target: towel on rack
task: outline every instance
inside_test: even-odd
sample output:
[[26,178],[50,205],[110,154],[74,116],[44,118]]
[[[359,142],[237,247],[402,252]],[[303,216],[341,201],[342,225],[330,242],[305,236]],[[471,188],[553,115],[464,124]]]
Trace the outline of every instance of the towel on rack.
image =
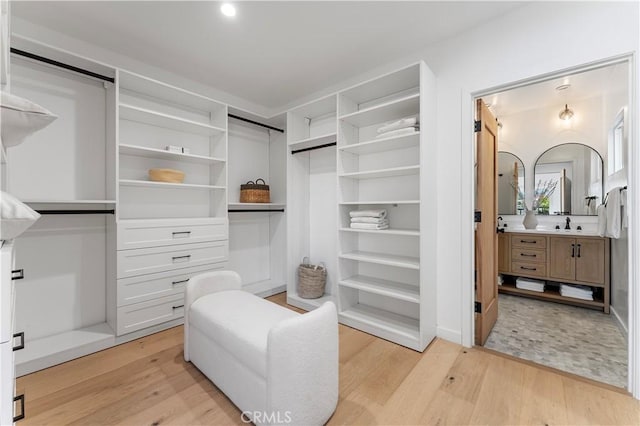
[[408,117],[410,118],[405,118],[391,122],[385,124],[377,129],[377,133],[385,133],[414,126],[417,124],[417,119],[414,117]]
[[375,138],[383,138],[396,137],[408,135],[412,134],[417,133],[417,128],[415,127],[407,127],[409,128],[404,128],[396,130],[378,134]]
[[385,218],[387,214],[386,209],[379,209],[375,210],[358,210],[350,211],[350,214],[349,212],[351,218],[358,217],[366,217],[381,218]]
[[369,223],[380,224],[386,222],[388,223],[388,219],[384,218],[370,217],[355,217],[351,218],[351,223]]
[[385,222],[380,224],[372,223],[352,223],[351,222],[350,227],[354,229],[375,230],[379,230],[388,229],[389,227],[388,221]]
[[596,212],[598,217],[597,230],[599,236],[604,237],[606,233],[606,206],[603,204],[597,206]]
[[622,209],[622,204],[621,187],[617,187],[610,190],[607,197],[606,208],[606,229],[605,236],[613,238],[619,239],[622,225],[622,217],[621,213]]
[[624,187],[620,192],[620,195],[621,199],[620,203],[622,207],[622,222],[621,226],[624,230],[628,228],[628,210],[627,195],[627,191]]

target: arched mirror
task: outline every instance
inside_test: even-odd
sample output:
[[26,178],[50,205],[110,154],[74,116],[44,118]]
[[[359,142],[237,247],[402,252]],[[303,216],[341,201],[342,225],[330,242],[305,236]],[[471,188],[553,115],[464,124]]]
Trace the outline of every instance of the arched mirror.
[[577,143],[567,143],[552,147],[543,153],[535,163],[535,190],[533,196],[533,208],[537,214],[548,215],[595,215],[597,205],[602,203],[603,191],[603,160],[599,153],[591,147]]
[[498,215],[515,215],[524,214],[524,185],[525,171],[523,162],[515,155],[509,152],[499,151],[497,156],[498,168]]

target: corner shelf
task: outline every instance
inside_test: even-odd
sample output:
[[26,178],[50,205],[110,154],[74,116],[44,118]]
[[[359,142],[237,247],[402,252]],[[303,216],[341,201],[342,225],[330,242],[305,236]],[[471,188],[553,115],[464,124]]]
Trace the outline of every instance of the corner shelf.
[[225,133],[225,129],[167,114],[131,105],[119,103],[120,118],[123,119],[133,121],[174,130],[206,136],[213,136]]
[[364,127],[375,124],[391,121],[409,116],[419,114],[420,94],[416,93],[398,99],[386,102],[348,114],[340,116],[338,119],[358,127]]
[[420,263],[418,258],[386,254],[358,251],[344,253],[339,255],[339,258],[377,264],[409,269],[420,270]]
[[420,170],[420,165],[414,166],[408,166],[383,169],[376,170],[345,173],[340,174],[339,176],[344,178],[359,179],[368,179],[392,177],[403,176],[415,175],[419,174]]
[[389,297],[395,299],[402,300],[414,303],[419,303],[419,291],[418,287],[403,283],[378,279],[378,278],[356,275],[339,281],[339,285]]
[[226,160],[218,158],[190,154],[176,153],[164,150],[133,145],[122,144],[118,146],[120,154],[155,158],[159,159],[181,161],[193,163],[205,164],[224,163]]
[[292,142],[288,144],[289,149],[292,151],[309,148],[311,148],[331,143],[335,143],[337,138],[336,133],[331,133]]
[[145,187],[154,188],[181,189],[217,190],[224,190],[227,188],[224,186],[205,185],[199,184],[168,183],[163,182],[159,182],[140,180],[136,180],[122,179],[118,182],[123,186]]
[[344,145],[338,148],[339,150],[354,154],[368,154],[415,147],[419,146],[419,139],[420,133],[418,130],[417,132],[407,135],[383,137],[349,145]]

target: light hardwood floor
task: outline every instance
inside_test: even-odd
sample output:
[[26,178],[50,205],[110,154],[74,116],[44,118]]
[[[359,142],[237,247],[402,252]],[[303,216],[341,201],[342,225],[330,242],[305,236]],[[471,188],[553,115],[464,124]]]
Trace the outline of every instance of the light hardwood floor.
[[[480,349],[468,349],[437,338],[423,354],[340,325],[340,398],[337,410],[328,424],[426,424],[430,425],[497,424],[527,424],[546,425],[559,424],[640,425],[640,403],[619,390]],[[26,418],[18,425],[71,424],[86,425],[111,424],[134,425],[205,425],[242,424],[239,410],[190,363],[185,363],[182,356],[182,327],[175,328],[19,378],[17,390],[26,392]],[[285,305],[285,294],[270,297],[276,303]]]

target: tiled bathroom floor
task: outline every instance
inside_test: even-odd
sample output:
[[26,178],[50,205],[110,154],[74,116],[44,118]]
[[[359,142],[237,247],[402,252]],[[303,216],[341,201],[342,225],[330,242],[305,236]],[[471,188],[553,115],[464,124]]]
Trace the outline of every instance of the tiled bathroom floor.
[[499,313],[497,322],[484,347],[507,354],[623,388],[627,387],[627,344],[612,315],[608,315],[598,311],[515,296],[500,294],[499,299]]

